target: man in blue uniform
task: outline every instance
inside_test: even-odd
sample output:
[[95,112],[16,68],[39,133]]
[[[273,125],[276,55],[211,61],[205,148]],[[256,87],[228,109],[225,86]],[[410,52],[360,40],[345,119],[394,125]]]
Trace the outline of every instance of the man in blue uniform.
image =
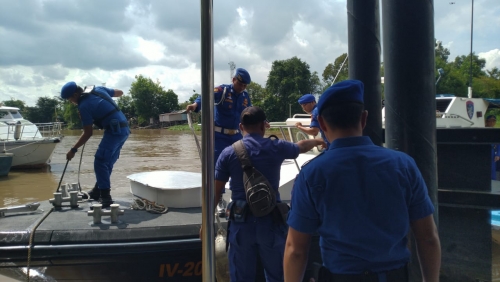
[[[491,157],[491,179],[494,180],[500,180],[500,179],[497,178],[498,170],[497,166],[498,166],[500,158],[500,150],[499,146],[500,144],[492,144]],[[496,124],[496,116],[494,115],[488,115],[486,118],[485,123],[485,127],[487,127],[494,128]]]
[[[251,213],[246,202],[246,196],[243,181],[243,172],[240,161],[231,145],[222,151],[216,165],[215,186],[215,199],[219,198],[229,178],[231,178],[230,187],[232,194],[232,201],[228,208],[230,211],[228,232],[230,273],[231,281],[255,281],[257,255],[259,255],[263,264],[267,281],[283,281],[283,258],[286,233],[286,227],[283,221],[279,222],[273,220],[273,213],[258,218]],[[301,153],[307,152],[317,145],[324,145],[323,141],[319,139],[302,140],[295,144],[287,141],[264,138],[266,127],[266,116],[262,109],[255,107],[247,107],[241,114],[240,130],[244,133],[243,142],[253,166],[265,176],[275,191],[277,202],[281,201],[278,189],[279,185],[281,165],[285,159],[294,159]]]
[[98,86],[94,88],[86,88],[85,91],[74,82],[68,82],[61,88],[61,97],[78,106],[79,113],[82,121],[83,129],[83,133],[75,144],[67,154],[67,160],[71,160],[79,148],[84,145],[93,133],[93,124],[105,130],[101,141],[95,154],[94,167],[97,182],[94,188],[88,193],[91,199],[99,200],[105,209],[113,203],[110,193],[111,184],[110,181],[110,176],[112,172],[113,166],[119,157],[121,148],[129,136],[130,131],[128,127],[128,123],[124,115],[118,108],[116,104],[110,97],[120,97],[124,93],[120,90],[107,88]]
[[427,187],[413,159],[406,154],[374,145],[368,136],[362,136],[368,114],[363,105],[363,83],[356,80],[347,80],[333,85],[324,92],[318,103],[319,123],[327,138],[331,143],[329,149],[304,166],[297,177],[293,188],[291,208],[288,219],[289,228],[284,259],[285,281],[302,281],[306,265],[311,235],[319,234],[323,265],[320,272],[320,281],[378,281],[382,282],[408,281],[408,273],[407,266],[410,256],[407,244],[407,235],[410,229],[414,233],[423,281],[438,281],[441,255],[439,238],[433,216],[434,208],[428,196]]
[[322,137],[326,144],[326,148],[328,148],[329,143],[320,127],[318,120],[318,112],[315,97],[311,94],[305,94],[298,99],[298,102],[306,113],[311,114],[311,121],[309,127],[304,127],[301,122],[297,122],[295,125],[298,129],[305,133],[309,135],[316,136],[320,132]]
[[[242,68],[237,68],[231,84],[224,84],[219,86],[214,89],[214,101],[215,99],[214,116],[215,139],[214,148],[214,163],[216,163],[219,156],[224,148],[230,146],[235,142],[243,138],[239,130],[240,115],[244,109],[251,106],[250,96],[245,90],[247,86],[251,82],[251,78],[248,72]],[[198,97],[193,104],[187,106],[186,110],[197,112],[201,110],[201,97]],[[226,205],[225,201],[221,198],[218,204],[218,211],[219,215],[225,214]]]

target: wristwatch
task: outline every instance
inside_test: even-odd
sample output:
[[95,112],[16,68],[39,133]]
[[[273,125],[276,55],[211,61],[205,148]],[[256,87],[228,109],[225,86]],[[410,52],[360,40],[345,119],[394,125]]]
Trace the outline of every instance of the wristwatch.
[[79,150],[76,148],[72,147],[71,150],[71,151],[75,153]]

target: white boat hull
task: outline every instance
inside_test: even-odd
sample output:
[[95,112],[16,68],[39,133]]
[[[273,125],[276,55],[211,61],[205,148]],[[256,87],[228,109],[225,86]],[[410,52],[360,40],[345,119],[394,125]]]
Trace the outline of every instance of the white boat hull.
[[130,181],[130,192],[137,197],[151,201],[169,208],[189,208],[201,206],[201,187],[202,177],[201,173],[196,173],[181,171],[152,171],[148,172],[137,173],[127,176]]
[[[48,139],[37,140],[27,140],[11,141],[5,142],[5,148],[7,152],[15,154],[12,161],[12,167],[32,167],[43,166],[50,162],[51,157],[55,149],[55,146],[60,142],[60,138],[46,138]],[[3,144],[1,144],[3,148]]]
[[[296,177],[299,172],[297,166],[293,160],[285,160],[281,167],[279,189],[280,197],[282,201],[291,201],[291,196],[292,190]],[[315,157],[317,156],[313,154],[300,154],[296,160],[299,168],[304,164]]]

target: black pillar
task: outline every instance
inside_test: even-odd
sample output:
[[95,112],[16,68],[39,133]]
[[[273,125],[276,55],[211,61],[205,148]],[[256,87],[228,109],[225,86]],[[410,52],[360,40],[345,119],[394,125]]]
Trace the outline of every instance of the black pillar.
[[374,144],[381,145],[383,140],[382,131],[381,102],[380,59],[381,51],[379,9],[379,0],[373,0],[361,1],[355,0],[347,0],[348,29],[348,48],[349,78],[359,80],[363,82],[365,91],[364,96],[365,108],[369,113],[366,127],[365,128],[363,134],[370,137]]
[[[433,1],[416,1],[382,0],[383,22],[383,53],[385,73],[385,139],[387,147],[405,152],[414,158],[420,170],[427,185],[430,197],[436,209],[434,219],[438,222],[436,147],[436,121],[434,43],[434,16]],[[412,277],[419,277],[420,271],[416,255],[413,251],[412,264]]]

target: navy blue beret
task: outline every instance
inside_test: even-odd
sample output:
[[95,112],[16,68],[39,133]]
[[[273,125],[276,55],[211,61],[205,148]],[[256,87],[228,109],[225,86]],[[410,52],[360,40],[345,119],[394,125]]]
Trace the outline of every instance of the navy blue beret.
[[317,107],[319,114],[325,106],[334,104],[338,102],[355,102],[364,103],[363,97],[364,89],[364,85],[361,81],[357,80],[345,80],[335,84],[331,86],[320,96]]
[[73,95],[76,92],[77,86],[75,82],[71,81],[72,82],[68,82],[62,87],[61,92],[61,98],[66,99],[67,99]]
[[234,77],[242,83],[246,84],[250,84],[251,80],[249,73],[244,69],[242,68],[237,68],[235,72],[235,73]]
[[302,96],[298,99],[298,103],[300,104],[304,104],[312,102],[315,102],[316,101],[314,95],[310,94],[306,94]]
[[486,120],[491,119],[491,118],[495,120],[496,120],[496,116],[494,115],[490,115],[486,117]]

